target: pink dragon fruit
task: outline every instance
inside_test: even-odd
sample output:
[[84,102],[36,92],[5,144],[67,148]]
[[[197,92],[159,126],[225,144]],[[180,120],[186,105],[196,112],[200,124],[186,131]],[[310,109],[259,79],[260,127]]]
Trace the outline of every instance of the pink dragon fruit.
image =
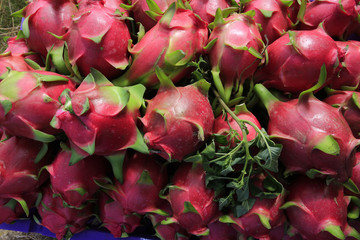
[[0,142],[0,154],[1,158],[0,163],[0,197],[12,198],[20,195],[26,193],[34,192],[47,178],[47,175],[41,174],[39,178],[39,172],[42,167],[50,162],[51,158],[51,150],[48,151],[48,145],[40,142],[25,138],[17,137],[11,137],[8,139]]
[[172,216],[172,212],[171,207],[169,202],[164,199],[159,200],[159,205],[158,209],[161,209],[162,213],[153,213],[147,214],[147,217],[149,217],[153,225],[154,229],[156,232],[156,236],[162,240],[188,240],[190,237],[186,230],[181,227],[178,223],[174,222],[167,223],[168,216]]
[[360,71],[358,67],[358,63],[360,60],[360,41],[346,41],[344,42],[340,41],[336,41],[336,43],[339,48],[344,54],[344,59],[342,63],[342,69],[337,75],[333,75],[330,80],[329,85],[331,88],[340,90],[341,89],[345,90],[346,89],[359,89],[360,85]]
[[[148,150],[140,132],[137,128],[134,117],[138,111],[143,101],[142,97],[145,89],[142,85],[137,85],[127,88],[116,87],[99,72],[94,69],[83,81],[79,87],[73,92],[66,91],[63,95],[65,99],[62,103],[63,105],[56,113],[51,123],[52,126],[58,129],[62,129],[68,137],[73,150],[70,162],[72,164],[89,155],[103,155],[110,159],[112,164],[121,162],[124,155],[124,150],[130,148],[147,154]],[[121,173],[115,172],[117,178],[119,178]],[[117,172],[117,167],[113,166],[113,170]]]
[[9,69],[17,71],[29,71],[34,70],[25,62],[25,58],[22,56],[15,56],[10,53],[12,52],[6,52],[2,54],[0,54],[0,80],[6,77]]
[[104,74],[108,78],[113,78],[119,76],[128,65],[129,54],[127,48],[130,37],[130,33],[121,14],[117,14],[112,10],[104,6],[104,2],[99,0],[88,0],[81,4],[81,8],[74,17],[68,33],[63,37],[66,41],[68,45],[69,57],[70,63],[78,69],[81,75],[85,76],[89,74],[91,68],[95,68]]
[[287,210],[285,211],[290,223],[304,239],[313,240],[318,240],[345,239],[345,230],[348,226],[347,221],[347,208],[349,201],[349,199],[343,195],[343,186],[333,181],[328,183],[323,179],[310,179],[304,176],[300,176],[288,187],[289,193],[286,203],[281,207]]
[[229,224],[220,222],[221,221],[215,221],[217,222],[210,223],[208,226],[209,230],[209,234],[205,236],[201,236],[200,239],[203,240],[217,240],[221,239],[232,240],[237,240],[239,239],[239,235],[237,231]]
[[65,74],[68,72],[63,60],[64,41],[59,39],[52,35],[53,34],[60,36],[64,35],[69,29],[72,20],[72,16],[77,12],[77,8],[73,1],[69,0],[34,0],[29,3],[24,10],[23,15],[25,19],[22,25],[22,31],[27,40],[27,44],[32,51],[40,53],[45,58],[50,53],[51,59],[58,71]]
[[[288,6],[284,4],[286,1],[272,0],[253,0],[246,3],[243,11],[245,12],[253,10],[255,13],[254,19],[257,24],[260,24],[260,32],[263,39],[266,43],[265,39],[267,39],[269,43],[273,42],[275,40],[285,33],[291,26],[291,21],[287,15],[287,10]],[[292,3],[289,0],[288,3]]]
[[87,0],[79,0],[77,1],[79,9],[87,8],[87,6],[92,4],[91,2],[97,1],[101,2],[102,5],[107,8],[113,11],[114,13],[117,9],[121,12],[125,13],[125,10],[120,7],[120,4],[126,4],[126,1],[124,0]]
[[116,181],[114,190],[107,193],[112,197],[112,198],[120,203],[124,210],[124,214],[144,214],[148,212],[152,212],[157,210],[158,203],[160,199],[159,194],[160,190],[165,187],[168,180],[166,168],[156,161],[156,157],[137,153],[130,157],[126,158],[123,164],[122,181]]
[[218,90],[220,95],[225,102],[229,101],[232,94],[241,95],[242,84],[245,80],[253,75],[258,66],[261,57],[260,53],[263,49],[263,44],[260,33],[252,17],[245,14],[233,14],[224,20],[221,14],[221,10],[218,10],[215,22],[215,27],[211,33],[208,42],[209,46],[215,41],[212,47],[207,48],[207,51],[212,69],[212,73],[215,85]]
[[[270,233],[276,228],[284,224],[285,220],[284,212],[279,208],[283,205],[285,198],[285,194],[281,193],[275,198],[267,198],[255,197],[255,202],[251,209],[246,213],[240,217],[236,217],[232,215],[228,218],[220,218],[220,221],[226,223],[232,223],[232,226],[240,233],[246,237],[253,237],[257,239],[270,239]],[[264,188],[263,183],[265,178],[265,174],[260,174],[252,179],[252,185],[260,189],[258,190],[263,192]]]
[[40,54],[38,53],[31,52],[27,44],[26,39],[22,38],[14,37],[10,37],[7,41],[8,46],[5,52],[11,52],[12,57],[13,56],[22,56],[36,63],[41,66],[44,66],[44,64]]
[[129,233],[133,232],[140,224],[140,220],[145,213],[158,212],[158,204],[161,200],[159,197],[160,190],[164,187],[167,182],[167,174],[165,166],[161,166],[153,156],[136,153],[130,157],[125,158],[122,170],[122,182],[116,181],[114,186],[107,186],[105,191],[107,192],[108,196],[104,194],[100,197],[100,217],[104,223],[106,228],[110,230],[115,237],[121,237],[124,232]]
[[321,22],[325,30],[330,36],[335,37],[343,37],[346,30],[357,16],[355,9],[356,4],[355,0],[340,0],[342,1],[334,0],[317,0],[313,1],[308,1],[304,15],[300,19],[301,23],[299,27],[301,29],[316,29]]
[[[235,147],[237,143],[239,143],[242,139],[242,132],[240,127],[238,123],[227,113],[227,118],[228,122],[226,121],[225,116],[220,116],[215,119],[213,130],[213,133],[228,136],[227,140],[230,141],[230,147]],[[251,112],[246,109],[245,103],[236,107],[234,112],[237,116],[240,119],[249,121],[253,123],[261,130],[261,125],[255,116]],[[253,127],[248,124],[245,124],[248,132],[247,135],[247,140],[250,141],[254,139],[257,135],[257,131]],[[231,133],[230,128],[236,131],[236,133]]]
[[0,84],[0,123],[6,134],[10,135],[21,136],[45,142],[50,142],[56,139],[53,135],[59,133],[60,131],[51,127],[50,122],[60,105],[59,98],[64,89],[75,90],[75,85],[70,78],[55,73],[43,71],[33,71],[23,72],[11,71],[8,75]]
[[142,216],[133,213],[127,214],[124,213],[124,209],[120,202],[114,200],[104,193],[101,193],[99,198],[100,218],[103,223],[105,228],[106,228],[111,232],[114,237],[118,238],[122,237],[123,233],[132,233],[137,227],[141,225]]
[[357,16],[352,22],[348,28],[347,29],[345,35],[345,39],[348,39],[350,35],[351,36],[360,36],[360,20],[359,22],[360,14],[360,2],[357,0],[356,1],[355,11],[357,15]]
[[194,84],[183,87],[175,87],[168,78],[162,84],[157,94],[152,100],[148,101],[148,104],[145,115],[141,120],[144,125],[145,140],[150,149],[167,160],[173,160],[182,161],[186,155],[193,153],[209,138],[212,133],[214,120],[214,115],[211,106],[207,97],[207,92],[210,85],[205,81],[200,81]]
[[60,240],[61,239],[66,236],[68,237],[71,235],[85,230],[86,224],[90,218],[93,214],[93,206],[90,204],[85,205],[82,209],[71,208],[64,206],[63,201],[59,196],[55,196],[50,187],[45,187],[42,192],[42,198],[41,202],[37,208],[39,214],[41,218],[41,224],[52,232],[56,234],[56,238]]
[[[282,102],[277,99],[260,83],[254,86],[256,92],[266,107],[270,118],[267,131],[274,141],[283,145],[280,160],[285,166],[288,172],[297,172],[313,174],[319,173],[333,177],[340,181],[347,181],[351,174],[355,159],[355,153],[359,140],[355,139],[347,122],[338,110],[323,102],[315,98],[311,93],[311,91],[303,92],[299,98],[286,102]],[[319,86],[323,83],[320,81]]]
[[150,29],[156,25],[156,24],[161,18],[164,13],[169,7],[172,3],[177,2],[174,0],[155,0],[151,1],[147,0],[133,0],[132,3],[131,11],[133,14],[134,18],[136,22],[140,22],[144,27],[146,32],[147,31],[151,30]]
[[175,83],[191,72],[190,63],[194,60],[202,53],[208,37],[208,33],[207,24],[196,16],[191,10],[185,10],[180,8],[176,10],[175,4],[172,4],[168,9],[161,19],[152,29],[145,33],[143,37],[130,51],[133,60],[128,70],[119,78],[113,81],[114,85],[123,86],[132,85],[137,83],[141,83],[148,87],[156,88],[159,84],[159,80],[156,74],[155,70],[158,65],[171,80]]
[[213,190],[206,188],[205,181],[205,171],[200,163],[182,163],[174,174],[167,198],[170,204],[173,214],[171,218],[173,222],[176,222],[189,233],[195,235],[200,235],[208,231],[208,225],[216,221],[220,216],[220,212],[218,208],[218,204],[215,200],[215,196]]
[[29,216],[29,209],[35,206],[35,203],[38,197],[39,192],[28,192],[30,193],[23,194],[14,198],[6,198],[0,197],[0,224],[5,223],[10,224],[17,220],[18,219],[25,216]]
[[[358,153],[355,153],[355,162],[354,166],[352,170],[352,174],[351,178],[350,178],[355,185],[358,189],[359,191],[360,189],[360,152],[356,152]],[[360,194],[359,193],[355,193],[346,189],[345,188],[345,192],[347,195],[351,195],[360,196]]]
[[328,85],[329,79],[333,74],[337,74],[337,67],[339,64],[339,50],[334,40],[329,36],[325,32],[321,27],[314,30],[290,31],[286,34],[282,36],[267,47],[269,61],[259,70],[255,76],[256,82],[263,82],[266,87],[274,88],[283,91],[298,94],[314,86],[318,81],[321,67],[325,64],[327,73],[327,80],[322,86]]
[[53,163],[46,168],[50,175],[50,181],[54,194],[60,194],[61,198],[68,204],[75,207],[81,207],[86,201],[91,199],[95,193],[99,190],[99,187],[95,181],[101,181],[106,178],[108,171],[106,159],[100,156],[90,156],[81,160],[77,163],[73,165],[69,165],[72,152],[68,149],[65,148],[57,154]]
[[360,138],[360,102],[360,93],[355,91],[332,91],[330,96],[323,100],[327,103],[337,108],[338,108],[339,112],[342,114],[349,125],[351,129],[353,134],[356,138]]
[[210,23],[214,21],[217,9],[220,8],[221,10],[225,10],[225,9],[230,7],[231,6],[230,1],[226,0],[188,0],[190,6],[193,12],[198,15],[201,19],[209,24]]
[[25,39],[21,38],[16,40],[16,36],[8,39],[7,43],[8,45],[7,49],[0,55],[0,80],[6,77],[8,70],[8,68],[12,70],[21,71],[29,71],[34,69],[24,60],[27,58],[39,64],[42,61],[39,55],[36,55],[29,53],[29,49],[26,44]]

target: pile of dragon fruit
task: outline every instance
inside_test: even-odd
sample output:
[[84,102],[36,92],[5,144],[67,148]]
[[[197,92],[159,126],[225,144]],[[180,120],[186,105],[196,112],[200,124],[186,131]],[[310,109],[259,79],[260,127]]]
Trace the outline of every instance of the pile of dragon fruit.
[[33,0],[13,16],[24,18],[18,36],[7,39],[8,47],[0,56],[0,223],[9,223],[29,217],[55,234],[58,239],[69,239],[73,235],[87,229],[104,229],[116,237],[135,235],[145,226],[150,226],[146,236],[169,240],[199,239],[204,240],[233,240],[244,239],[299,240],[360,239],[360,40],[360,0],[133,0]]

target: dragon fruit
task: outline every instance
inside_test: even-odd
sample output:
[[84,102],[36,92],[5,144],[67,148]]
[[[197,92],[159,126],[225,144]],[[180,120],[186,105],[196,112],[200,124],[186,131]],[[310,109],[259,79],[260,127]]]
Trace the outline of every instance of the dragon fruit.
[[[243,11],[245,12],[253,10],[255,13],[254,19],[257,24],[260,24],[261,28],[260,32],[263,40],[267,39],[269,43],[273,42],[275,40],[285,33],[291,26],[291,21],[287,15],[287,10],[288,6],[285,5],[285,1],[273,0],[253,0],[246,3]],[[291,4],[291,1],[287,2]]]
[[141,23],[145,29],[145,31],[149,31],[151,28],[155,26],[162,16],[172,3],[177,2],[174,0],[155,0],[151,1],[147,0],[133,0],[132,3],[131,11],[133,14],[135,21]]
[[121,14],[114,13],[114,11],[105,7],[103,1],[98,0],[96,1],[92,0],[81,2],[81,7],[74,17],[68,33],[62,37],[67,41],[70,63],[78,69],[81,75],[85,76],[89,74],[92,67],[103,73],[108,78],[114,78],[120,75],[124,69],[128,66],[128,62],[129,54],[127,48],[130,37],[130,33]]
[[[319,173],[333,177],[340,181],[345,182],[351,175],[355,159],[355,153],[359,140],[355,139],[348,124],[339,111],[328,104],[317,99],[312,95],[311,91],[303,92],[299,98],[286,102],[282,102],[277,99],[260,83],[254,86],[256,92],[266,107],[270,118],[267,131],[274,141],[283,145],[280,160],[285,166],[288,172],[297,172],[313,174]],[[326,68],[322,67],[322,72]],[[319,81],[320,86],[323,81]]]
[[323,179],[316,178],[314,179],[310,179],[305,176],[298,176],[288,189],[290,193],[287,198],[287,202],[281,207],[287,210],[285,211],[290,223],[304,239],[315,240],[345,239],[344,231],[347,226],[347,208],[349,201],[349,199],[343,195],[343,186],[333,181],[328,183]]
[[190,234],[197,235],[201,235],[208,231],[208,225],[216,221],[220,216],[220,212],[218,208],[218,204],[215,200],[214,191],[205,187],[205,171],[200,163],[182,163],[176,171],[173,177],[167,198],[171,206],[173,214],[171,218],[173,222],[177,223]]
[[314,30],[290,31],[273,42],[267,48],[269,61],[257,72],[254,79],[258,82],[262,82],[267,87],[274,88],[283,91],[298,94],[314,86],[318,81],[321,67],[325,64],[328,78],[323,86],[328,85],[330,76],[337,74],[339,62],[339,50],[334,40],[329,36],[325,32],[321,27]]
[[124,214],[135,214],[133,213],[143,214],[157,210],[158,203],[160,199],[159,194],[160,190],[165,187],[168,180],[166,168],[157,162],[156,158],[153,156],[136,153],[136,154],[125,159],[123,165],[123,174],[121,180],[123,181],[116,181],[114,190],[107,193],[115,200],[119,202],[124,209]]
[[[226,223],[232,223],[232,226],[240,233],[246,237],[253,237],[257,239],[270,239],[270,232],[276,228],[284,224],[285,220],[284,212],[279,208],[283,205],[285,198],[285,194],[281,192],[276,198],[271,198],[253,197],[255,200],[254,204],[250,210],[246,213],[238,217],[233,216],[235,215],[230,215],[230,219],[226,218],[220,218],[220,221]],[[264,191],[264,180],[267,176],[264,174],[259,174],[252,178],[252,186],[256,187],[260,191]]]
[[116,201],[108,196],[107,194],[101,193],[99,200],[100,218],[103,223],[105,228],[106,228],[111,232],[113,236],[118,238],[122,237],[123,233],[132,233],[137,227],[141,225],[142,216],[134,213],[126,214],[124,213],[124,209],[120,202]]
[[27,44],[26,39],[22,38],[14,37],[10,37],[7,41],[8,46],[5,52],[11,52],[12,57],[13,56],[22,56],[26,58],[24,59],[28,59],[35,62],[36,63],[41,66],[44,66],[44,64],[40,54],[38,53],[31,52]]
[[221,10],[225,10],[225,9],[230,7],[231,6],[230,1],[226,0],[188,0],[189,4],[193,12],[199,16],[202,20],[208,23],[210,23],[214,21],[217,9],[220,8]]
[[6,77],[9,69],[17,71],[29,71],[34,70],[25,62],[25,58],[22,56],[15,56],[10,53],[12,52],[6,52],[2,54],[0,54],[0,80]]
[[316,29],[321,22],[325,30],[330,36],[335,37],[343,37],[346,30],[357,16],[355,9],[356,4],[355,0],[340,0],[342,1],[334,0],[317,0],[313,1],[308,1],[304,15],[300,19],[301,23],[299,27],[301,29]]
[[[215,119],[213,130],[213,133],[228,136],[227,140],[230,141],[230,146],[231,148],[235,147],[237,143],[239,143],[242,139],[242,132],[240,127],[238,123],[227,113],[227,117],[221,115]],[[255,116],[251,112],[246,109],[245,103],[236,107],[234,112],[237,116],[240,119],[249,121],[253,123],[261,130],[261,125]],[[248,124],[245,124],[248,132],[247,135],[247,140],[250,141],[254,139],[257,135],[257,131],[253,127]],[[233,134],[230,129],[234,130],[237,132]]]
[[33,192],[43,183],[47,180],[47,175],[42,174],[38,176],[41,168],[52,160],[51,156],[51,152],[47,144],[25,138],[17,137],[11,137],[6,140],[0,142],[0,154],[1,158],[0,163],[0,197],[12,198],[27,193]]
[[237,240],[239,239],[238,232],[229,224],[220,222],[219,220],[208,225],[209,230],[209,234],[205,236],[201,236],[200,239],[203,240],[216,240],[220,239],[233,240]]
[[38,197],[38,192],[28,192],[30,193],[23,194],[14,198],[6,198],[0,197],[0,224],[5,223],[10,224],[14,222],[16,220],[20,218],[25,216],[29,216],[29,209],[35,206],[35,203]]
[[339,112],[342,114],[349,125],[351,129],[353,134],[356,138],[360,138],[360,123],[359,125],[360,117],[360,93],[355,91],[332,91],[330,96],[323,100],[327,103],[337,108],[338,108]]
[[348,39],[350,35],[350,37],[356,36],[360,36],[360,2],[357,0],[356,1],[355,11],[357,15],[357,18],[353,19],[353,20],[349,27],[347,28],[345,36],[345,39]]
[[331,88],[340,90],[341,89],[345,90],[346,89],[358,89],[360,84],[360,71],[357,64],[360,60],[360,41],[346,41],[344,42],[340,41],[336,41],[336,43],[339,48],[344,54],[344,59],[342,63],[342,69],[337,75],[333,75],[330,80],[329,85]]
[[68,71],[64,63],[63,59],[64,41],[55,37],[53,34],[60,36],[64,35],[69,29],[72,20],[72,16],[77,12],[77,8],[74,2],[69,0],[34,0],[29,3],[24,10],[23,15],[25,19],[22,25],[22,31],[27,41],[28,46],[32,51],[40,53],[45,58],[50,53],[51,60],[59,72],[66,74]]
[[[209,47],[207,51],[212,69],[212,73],[215,85],[218,90],[220,95],[225,102],[229,102],[232,93],[239,95],[241,95],[242,84],[245,80],[253,75],[258,66],[261,57],[260,53],[263,49],[263,44],[260,33],[252,17],[245,14],[233,14],[223,20],[221,10],[218,10],[215,22],[215,27],[211,33],[208,41]],[[214,44],[210,47],[212,42]]]
[[184,87],[175,87],[169,79],[164,80],[157,94],[152,100],[148,101],[148,105],[144,116],[141,120],[144,126],[144,138],[149,148],[159,155],[168,160],[173,160],[182,161],[186,155],[193,153],[211,136],[214,122],[214,115],[211,106],[207,97],[207,92],[210,85],[205,81],[200,81],[192,85],[188,85]]
[[72,208],[64,206],[63,201],[60,196],[55,196],[50,187],[45,187],[42,192],[42,199],[40,203],[37,208],[39,214],[41,218],[41,224],[52,232],[56,234],[56,238],[60,240],[61,239],[66,236],[66,237],[84,230],[87,223],[93,214],[93,207],[91,204],[87,204],[81,209]]
[[[352,170],[352,174],[351,178],[350,178],[355,185],[358,189],[359,191],[360,189],[360,152],[357,152],[355,155],[355,162],[354,166]],[[345,193],[348,195],[353,195],[360,196],[359,192],[354,194],[354,193],[345,189]]]
[[31,54],[29,49],[26,44],[25,39],[22,38],[16,39],[16,36],[8,39],[7,43],[8,45],[7,49],[0,55],[0,79],[3,79],[8,71],[8,68],[12,70],[21,71],[29,71],[34,69],[25,61],[26,58],[36,62],[37,64],[41,64],[42,61],[39,55]]
[[188,240],[190,236],[189,235],[186,230],[181,227],[178,223],[174,222],[167,223],[168,216],[172,216],[172,212],[171,207],[169,202],[162,198],[159,202],[159,208],[157,209],[161,209],[162,213],[156,213],[156,212],[148,214],[147,215],[150,219],[156,232],[156,236],[162,240]]
[[[72,149],[72,155],[69,163],[73,164],[85,157],[93,154],[106,156],[113,164],[121,162],[124,155],[124,150],[130,148],[147,154],[148,150],[136,125],[135,117],[143,101],[142,97],[145,89],[142,85],[137,85],[127,88],[123,88],[115,86],[98,71],[92,69],[92,73],[88,75],[74,92],[66,91],[63,94],[65,101],[62,102],[62,107],[58,109],[51,123],[53,127],[63,130],[69,139]],[[118,179],[122,173],[114,173]],[[114,166],[113,170],[117,172],[117,167]]]
[[134,45],[130,52],[132,56],[132,62],[126,73],[112,82],[116,85],[123,86],[132,85],[138,83],[142,83],[147,87],[156,88],[159,84],[159,80],[156,74],[155,70],[158,65],[171,80],[175,83],[191,72],[190,63],[194,60],[202,53],[208,37],[208,33],[207,24],[196,16],[191,10],[186,10],[180,8],[176,10],[175,4],[172,4],[164,14],[157,24],[153,28],[148,31],[138,43]]
[[164,187],[167,182],[167,172],[165,166],[161,166],[153,156],[136,153],[134,155],[125,158],[123,165],[121,182],[117,180],[114,185],[106,186],[105,190],[107,195],[103,194],[100,198],[100,217],[104,223],[106,228],[110,230],[115,237],[120,237],[124,232],[129,233],[133,232],[136,227],[140,225],[141,216],[146,213],[157,212],[160,200],[159,195],[160,190]]
[[65,148],[57,154],[53,163],[46,168],[50,175],[50,181],[54,194],[60,194],[61,198],[68,204],[75,207],[80,207],[88,200],[90,200],[99,188],[95,181],[101,181],[106,178],[108,171],[106,159],[100,156],[90,156],[73,165],[69,165],[72,152],[68,149]]
[[88,6],[92,4],[92,2],[98,1],[99,2],[105,7],[113,11],[114,13],[116,10],[120,10],[120,12],[125,13],[125,10],[120,7],[120,4],[126,4],[126,1],[122,0],[85,0],[79,0],[77,1],[79,9],[87,8]]
[[1,81],[0,86],[0,123],[6,134],[10,135],[21,136],[40,141],[46,142],[50,142],[55,140],[54,134],[60,133],[60,131],[51,127],[50,122],[60,105],[59,98],[64,89],[75,90],[75,85],[70,78],[55,73],[43,71],[29,71],[25,72],[11,71],[6,78]]

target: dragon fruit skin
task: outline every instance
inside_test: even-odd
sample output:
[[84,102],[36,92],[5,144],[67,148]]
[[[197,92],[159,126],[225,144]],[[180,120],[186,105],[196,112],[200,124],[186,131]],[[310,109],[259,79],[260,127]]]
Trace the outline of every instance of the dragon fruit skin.
[[[354,166],[352,170],[352,175],[350,179],[351,179],[358,189],[360,189],[360,153],[358,152],[356,153],[355,154],[355,162]],[[346,189],[345,190],[346,195],[351,195],[360,196],[360,194],[355,194],[350,191]]]
[[133,13],[134,18],[136,22],[140,22],[144,27],[145,31],[149,31],[151,28],[155,26],[162,16],[161,14],[166,11],[171,4],[177,1],[173,0],[154,0],[154,1],[159,8],[161,12],[157,12],[154,19],[147,14],[148,11],[151,11],[148,5],[146,0],[133,0],[132,3],[132,7],[130,11]]
[[150,149],[157,151],[155,153],[168,160],[173,160],[182,161],[186,155],[193,153],[211,136],[214,122],[214,115],[211,106],[207,97],[207,90],[209,86],[207,82],[198,82],[198,84],[183,87],[167,86],[165,85],[161,86],[157,94],[153,99],[149,100],[145,115],[141,120],[144,126],[144,139]]
[[73,165],[69,165],[72,152],[69,150],[64,149],[58,153],[51,165],[47,166],[46,168],[50,175],[50,181],[54,194],[60,194],[62,199],[68,204],[78,208],[88,200],[90,200],[99,189],[99,187],[94,181],[100,181],[108,175],[110,167],[107,165],[107,161],[104,157],[98,156],[90,156],[81,160],[77,163]]
[[1,54],[0,57],[0,80],[6,77],[6,73],[8,72],[8,68],[12,70],[19,71],[29,71],[34,70],[23,60],[25,60],[24,57],[20,56],[14,56],[9,53],[7,54]]
[[316,179],[310,179],[305,176],[298,176],[296,180],[288,187],[289,193],[286,203],[282,207],[286,209],[286,214],[290,223],[304,239],[315,240],[321,240],[340,239],[330,234],[331,228],[338,228],[340,235],[344,235],[344,231],[347,225],[347,208],[349,201],[349,199],[343,195],[343,187],[335,182],[334,181],[328,184],[324,179],[314,178]]
[[351,40],[347,41],[335,41],[340,50],[344,52],[344,59],[342,65],[343,65],[341,70],[338,75],[333,75],[329,82],[329,86],[333,89],[341,90],[345,90],[345,88],[355,88],[359,89],[360,81],[360,71],[358,67],[358,63],[360,60],[360,45],[359,41],[354,41]]
[[254,18],[255,22],[261,25],[261,29],[260,33],[264,41],[267,37],[268,42],[271,43],[282,35],[290,28],[291,24],[291,20],[287,16],[287,6],[278,0],[253,0],[245,4],[244,13],[251,10],[255,10],[255,14]]
[[109,79],[119,76],[128,64],[129,54],[127,48],[130,37],[130,33],[124,21],[120,15],[116,15],[111,9],[105,7],[101,1],[87,1],[86,7],[81,8],[74,17],[68,33],[64,37],[68,45],[69,57],[70,63],[76,66],[83,77],[89,74],[91,68],[95,68],[104,74]]
[[158,209],[161,209],[165,214],[159,214],[155,212],[153,213],[147,214],[153,225],[154,229],[156,232],[156,236],[162,240],[188,240],[190,237],[186,230],[181,227],[177,222],[173,222],[165,224],[163,224],[163,221],[166,221],[169,216],[172,216],[172,210],[170,204],[167,200],[163,199],[161,199],[158,203]]
[[48,148],[47,144],[25,138],[17,137],[11,137],[4,141],[0,142],[0,154],[1,158],[0,165],[0,196],[2,197],[11,198],[19,196],[23,194],[33,192],[43,183],[48,179],[47,175],[42,174],[38,177],[40,169],[52,160],[51,152]]
[[64,206],[63,201],[60,196],[55,196],[50,187],[45,187],[42,192],[42,199],[40,203],[37,208],[39,214],[41,218],[41,224],[52,232],[56,234],[56,238],[60,240],[70,231],[71,235],[85,230],[86,224],[90,218],[93,214],[93,206],[90,204],[86,204],[82,209],[71,208]]
[[324,103],[325,102],[337,108],[341,114],[342,114],[349,125],[351,129],[353,134],[356,138],[360,138],[360,123],[359,125],[360,117],[360,107],[359,103],[360,97],[360,93],[355,91],[333,91],[330,96],[324,99]]
[[219,7],[222,11],[223,10],[230,7],[230,2],[226,0],[189,0],[189,4],[192,10],[195,14],[199,15],[201,19],[209,24],[210,23],[214,21],[216,13],[216,11]]
[[52,126],[58,129],[62,129],[68,137],[71,147],[76,153],[72,158],[78,155],[78,159],[74,158],[71,162],[73,164],[82,158],[93,154],[98,155],[108,156],[121,153],[128,148],[132,148],[138,151],[146,153],[147,149],[140,133],[136,126],[134,117],[140,106],[145,88],[139,85],[128,88],[124,88],[116,87],[99,72],[94,70],[92,73],[88,75],[74,92],[68,92],[64,93],[66,100],[56,113],[51,123]]
[[158,65],[175,84],[185,76],[191,73],[191,68],[188,66],[190,62],[203,53],[203,47],[205,46],[208,36],[207,24],[196,16],[192,11],[179,8],[175,11],[174,3],[165,13],[156,25],[147,32],[140,41],[131,48],[130,52],[133,59],[130,66],[122,76],[113,81],[114,84],[120,86],[126,86],[140,83],[151,88],[157,88],[159,84],[159,80],[156,74],[155,70]]
[[339,62],[339,50],[334,40],[329,36],[325,32],[321,27],[314,30],[290,31],[273,42],[267,48],[269,60],[267,64],[256,73],[255,78],[255,82],[262,82],[266,87],[273,88],[283,91],[298,94],[314,86],[318,81],[321,67],[325,63],[328,78],[324,85],[329,84],[329,79],[331,75],[336,73]]
[[[225,116],[218,116],[215,120],[213,129],[213,133],[217,134],[228,135],[230,132],[230,127],[238,133],[239,135],[232,139],[231,138],[230,147],[232,148],[236,146],[236,143],[241,141],[242,139],[242,132],[240,127],[238,123],[227,113],[227,115],[228,123],[225,119]],[[240,105],[236,110],[235,108],[235,113],[240,120],[245,120],[249,121],[253,123],[260,129],[261,129],[261,125],[257,119],[251,112],[246,109],[245,105]],[[247,136],[247,140],[249,141],[253,140],[257,136],[257,132],[256,131],[253,127],[246,123],[245,125],[247,129],[248,133]],[[230,140],[228,136],[228,141]]]
[[172,218],[183,228],[190,234],[199,235],[207,231],[208,225],[217,220],[220,216],[220,212],[218,208],[218,204],[215,200],[215,196],[213,190],[206,188],[205,183],[205,172],[203,169],[201,164],[195,163],[181,163],[175,173],[171,183],[173,187],[169,187],[169,193],[166,199],[169,201],[173,213]]
[[[21,194],[21,195],[14,198],[6,198],[0,197],[0,224],[5,223],[10,224],[22,217],[27,215],[30,208],[35,207],[35,203],[37,199],[38,195],[38,192],[33,191],[35,192],[30,192],[25,194]],[[20,203],[22,200],[22,204],[26,204],[25,209],[22,207]]]
[[309,94],[302,95],[301,98],[285,102],[278,101],[263,85],[257,84],[255,90],[267,108],[270,119],[268,125],[268,134],[271,135],[274,141],[283,145],[282,151],[279,159],[285,166],[288,172],[298,172],[305,173],[312,169],[319,171],[323,174],[331,176],[342,182],[346,181],[351,176],[351,172],[354,165],[356,148],[360,141],[355,139],[348,124],[339,111],[328,104],[316,99],[313,95]]
[[[237,86],[253,75],[261,60],[259,59],[249,52],[250,47],[254,49],[258,52],[261,52],[263,48],[263,44],[260,33],[252,17],[244,14],[233,14],[223,20],[224,22],[215,26],[209,37],[208,42],[209,43],[217,39],[213,46],[207,49],[206,53],[209,55],[210,64],[212,68],[212,73],[215,81],[218,79],[223,86],[219,87],[220,83],[215,83],[216,86],[224,101],[228,101],[232,93],[238,91]],[[224,94],[220,93],[220,88],[224,88]]]
[[60,36],[66,34],[72,21],[72,16],[78,11],[76,6],[73,1],[67,0],[36,0],[30,2],[26,7],[23,13],[25,19],[21,29],[27,39],[27,44],[32,51],[40,53],[44,59],[49,52],[53,63],[61,73],[68,73],[61,57],[64,45],[64,40],[59,39],[52,35],[53,34]]
[[325,30],[331,37],[343,37],[346,30],[357,16],[355,9],[356,4],[355,0],[343,0],[339,2],[338,0],[331,0],[321,1],[315,0],[317,1],[308,1],[303,19],[301,19],[300,29],[316,29],[321,22]]
[[106,194],[102,192],[99,198],[100,218],[104,225],[104,227],[108,229],[112,234],[115,238],[120,238],[124,232],[128,233],[132,233],[137,227],[141,225],[142,216],[135,214],[129,213],[131,214],[125,214],[124,209],[120,202],[116,201],[111,198]]
[[70,78],[55,73],[43,71],[33,71],[23,72],[11,71],[7,77],[0,82],[0,122],[6,134],[10,135],[21,136],[45,142],[55,141],[55,137],[51,134],[58,134],[60,131],[50,126],[50,122],[60,105],[59,98],[64,89],[75,90],[75,85]]
[[238,233],[232,226],[232,225],[220,222],[221,221],[216,221],[212,223],[211,222],[208,226],[209,230],[209,235],[203,236],[200,237],[201,240],[216,240],[220,239],[233,240],[238,240],[239,238]]
[[[8,48],[4,51],[7,52],[11,52],[12,57],[13,56],[21,56],[25,58],[25,59],[29,59],[33,61],[41,66],[44,66],[43,59],[42,59],[40,54],[38,53],[33,53],[29,48],[27,44],[26,39],[22,38],[12,37],[7,40]],[[22,70],[18,70],[16,71],[20,71]]]
[[159,194],[160,190],[165,187],[165,186],[168,181],[166,168],[159,163],[154,156],[146,155],[137,153],[132,156],[124,159],[122,182],[116,181],[114,190],[108,193],[113,199],[119,202],[124,209],[124,214],[135,214],[133,213],[143,214],[157,210],[158,202],[160,201]]
[[98,1],[99,2],[105,7],[112,10],[114,13],[117,9],[124,13],[125,10],[120,7],[120,4],[126,4],[126,1],[122,0],[79,0],[77,1],[78,5],[78,8],[81,9],[86,8],[92,4],[92,2]]

